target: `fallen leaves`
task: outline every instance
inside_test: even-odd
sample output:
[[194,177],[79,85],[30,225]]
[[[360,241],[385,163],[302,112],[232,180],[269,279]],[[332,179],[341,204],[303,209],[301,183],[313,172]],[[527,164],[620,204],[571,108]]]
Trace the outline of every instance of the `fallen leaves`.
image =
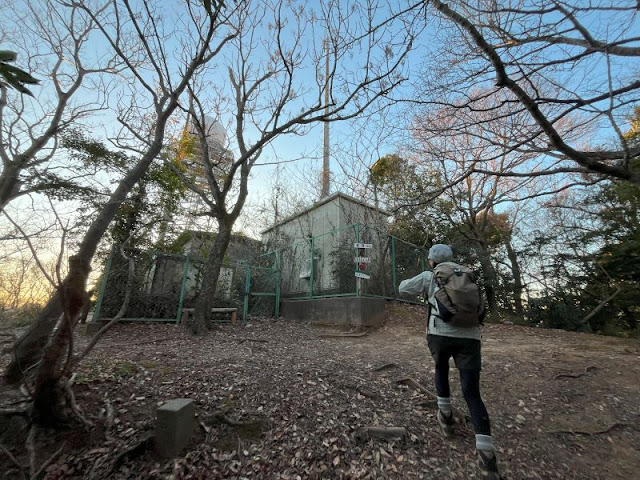
[[[478,478],[472,433],[459,428],[452,442],[444,441],[436,425],[430,360],[421,329],[391,322],[364,337],[318,339],[318,331],[306,324],[262,320],[247,328],[226,325],[202,337],[193,337],[180,328],[167,325],[117,325],[81,367],[77,396],[84,412],[99,414],[107,433],[67,449],[47,470],[47,479],[70,478],[150,478],[289,478]],[[635,429],[614,427],[600,435],[548,435],[543,414],[550,409],[559,414],[570,409],[579,410],[589,400],[619,411],[621,421],[631,424],[634,401],[630,396],[634,382],[607,397],[606,383],[579,391],[581,380],[552,381],[559,361],[550,355],[562,347],[561,335],[553,351],[554,335],[533,329],[531,340],[516,327],[490,326],[485,334],[487,343],[482,381],[485,402],[492,416],[501,467],[513,479],[598,479],[586,461],[588,454],[625,439],[640,442]],[[177,459],[161,461],[145,449],[134,450],[154,428],[155,410],[160,403],[181,396],[195,399],[198,424],[191,445]],[[359,437],[363,429],[403,429],[407,434],[389,437]],[[598,358],[599,370],[588,369],[588,379],[607,382],[608,359]],[[455,407],[466,412],[455,370],[450,374]],[[575,357],[563,370],[584,371],[595,359]],[[613,463],[616,451],[608,448]],[[615,376],[617,384],[628,377]],[[135,455],[121,455],[133,449]],[[542,337],[546,350],[540,348]]]

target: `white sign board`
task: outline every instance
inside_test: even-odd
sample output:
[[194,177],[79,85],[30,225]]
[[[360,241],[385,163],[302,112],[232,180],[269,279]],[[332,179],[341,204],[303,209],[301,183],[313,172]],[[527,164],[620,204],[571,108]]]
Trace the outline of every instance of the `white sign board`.
[[355,260],[356,263],[370,263],[370,257],[356,256],[354,260]]
[[365,279],[370,279],[371,277],[370,275],[362,272],[357,271],[356,273],[355,271],[355,277]]
[[372,244],[370,243],[354,243],[354,248],[370,249],[372,248]]

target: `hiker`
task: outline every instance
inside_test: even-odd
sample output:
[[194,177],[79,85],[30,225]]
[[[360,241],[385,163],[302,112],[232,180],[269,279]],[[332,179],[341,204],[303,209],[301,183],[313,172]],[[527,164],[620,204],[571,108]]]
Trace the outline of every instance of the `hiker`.
[[[453,253],[451,248],[444,244],[434,244],[428,252],[428,263],[435,271],[425,271],[414,277],[401,282],[399,286],[400,293],[415,295],[422,294],[429,305],[427,329],[427,343],[435,364],[435,380],[438,407],[437,420],[446,438],[453,436],[454,425],[449,383],[449,360],[452,356],[460,373],[461,388],[466,402],[469,408],[476,436],[476,446],[483,478],[493,480],[500,480],[497,466],[496,451],[491,434],[489,416],[480,395],[481,339],[480,325],[484,310],[480,293],[472,278],[471,271],[466,267],[452,263]],[[453,311],[457,309],[449,297],[455,297],[456,301],[461,296],[452,292],[443,272],[459,276],[456,285],[461,284],[470,292],[475,290],[475,298],[470,298],[470,303],[476,305],[475,310],[460,326],[453,325],[452,312],[447,311],[446,303]],[[461,272],[468,272],[470,278],[462,280]],[[444,286],[446,282],[449,289],[445,291]]]

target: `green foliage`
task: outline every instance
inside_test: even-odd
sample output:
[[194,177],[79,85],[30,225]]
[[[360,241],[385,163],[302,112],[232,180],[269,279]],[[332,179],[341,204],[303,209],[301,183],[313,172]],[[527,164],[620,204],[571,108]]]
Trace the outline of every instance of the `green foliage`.
[[32,92],[24,85],[36,85],[41,82],[23,70],[10,64],[16,61],[18,55],[14,52],[8,51],[0,51],[0,85],[6,85],[15,89],[21,93],[26,95],[33,96]]
[[[543,325],[572,330],[579,329],[611,335],[634,335],[640,327],[640,303],[637,296],[640,289],[640,188],[627,182],[610,181],[593,188],[593,192],[576,204],[576,212],[591,212],[587,214],[574,213],[577,232],[569,231],[563,252],[557,255],[544,272],[547,282],[555,284],[554,291],[548,290],[538,302],[556,302],[556,306],[546,305],[541,309],[530,311],[530,319]],[[555,240],[550,237],[539,237],[539,246]],[[632,168],[638,168],[638,158],[632,162]]]
[[78,128],[68,128],[60,136],[60,146],[68,151],[72,159],[82,164],[87,167],[94,166],[123,171],[127,166],[129,159],[124,153],[112,151],[102,142],[89,138]]
[[100,198],[96,190],[88,186],[79,184],[78,182],[61,177],[51,172],[46,171],[39,173],[37,183],[30,186],[34,192],[40,192],[45,194],[50,198],[57,199],[62,201],[79,200],[93,204]]
[[81,202],[85,209],[92,207],[98,207],[104,196],[104,192],[100,192],[78,179],[84,179],[92,176],[100,170],[115,171],[125,171],[129,158],[122,153],[110,151],[102,142],[89,139],[77,128],[68,128],[59,134],[58,138],[60,150],[55,153],[59,156],[69,156],[64,161],[67,172],[72,171],[71,175],[62,176],[53,169],[49,170],[45,169],[40,170],[37,175],[29,178],[27,190],[42,193],[52,198],[64,201],[76,200]]
[[128,198],[122,203],[114,220],[111,229],[111,235],[115,244],[121,244],[126,241],[128,245],[134,247],[143,246],[148,247],[148,228],[144,228],[147,224],[147,220],[150,215],[150,204],[146,198],[146,181],[142,180],[136,186],[132,188]]
[[190,231],[182,231],[175,240],[173,240],[170,244],[166,245],[164,251],[171,253],[180,253],[184,252],[184,248],[187,243],[193,238],[193,233]]
[[439,179],[437,175],[431,176],[417,173],[415,166],[396,154],[390,154],[380,158],[370,169],[371,181],[376,188],[383,203],[394,209],[394,222],[390,227],[390,234],[414,244],[427,247],[434,243],[436,235],[441,235],[439,225],[448,224],[447,218],[452,214],[452,205],[441,199],[437,199],[429,203],[425,202],[426,192],[437,188]]
[[[169,164],[165,163],[152,165],[143,178],[131,191],[130,195],[121,206],[112,226],[111,233],[114,243],[121,243],[128,239],[128,244],[133,247],[145,249],[152,248],[162,251],[173,252],[178,252],[170,240],[154,244],[151,233],[154,228],[167,229],[171,219],[179,207],[179,202],[185,191],[186,187],[175,170],[182,171],[186,168],[175,159]],[[183,239],[185,243],[189,239]]]
[[[167,150],[164,155],[172,159],[169,163],[152,164],[143,178],[131,191],[128,197],[121,206],[118,213],[111,226],[111,236],[115,243],[121,243],[128,239],[130,246],[144,248],[154,247],[164,251],[168,245],[153,245],[151,231],[155,228],[166,230],[171,218],[178,209],[180,199],[184,194],[186,187],[176,172],[184,172],[186,168],[174,152]],[[107,170],[111,172],[125,173],[132,162],[131,158],[121,152],[110,150],[103,142],[92,139],[76,127],[64,131],[60,136],[60,146],[67,151],[74,164],[78,165],[85,171]],[[73,181],[64,179],[52,174],[45,173],[40,176],[39,189],[50,191],[49,195],[62,199],[75,199],[84,201],[86,205],[97,207],[104,198],[92,189],[81,185]]]
[[[597,326],[600,330],[612,332],[633,332],[638,330],[640,319],[640,302],[637,295],[640,290],[640,187],[631,183],[613,180],[605,184],[589,203],[599,206],[599,229],[583,236],[585,241],[592,241],[600,246],[593,257],[594,271],[585,288],[585,295],[591,295],[597,299],[605,298],[613,292],[619,292],[603,309],[608,320]],[[640,107],[635,106],[633,116],[629,119],[630,127],[624,138],[634,147],[640,142]],[[631,171],[640,171],[640,158],[633,158],[630,162]]]
[[[637,298],[640,287],[640,187],[620,182],[612,182],[603,188],[595,200],[603,206],[599,213],[602,227],[594,236],[603,245],[593,256],[593,275],[588,279],[584,295],[591,295],[598,299],[603,299],[615,291],[619,291],[604,310],[610,319],[606,324],[615,326],[623,330],[635,330],[640,320],[640,303]],[[605,325],[598,325],[602,330]]]
[[527,316],[529,324],[549,328],[562,329],[574,331],[589,331],[589,325],[585,325],[582,321],[585,315],[584,309],[580,307],[580,298],[567,294],[561,294],[551,294],[536,298],[529,301]]
[[[494,248],[502,244],[507,239],[511,237],[512,233],[512,228],[508,213],[496,213],[492,211],[483,211],[478,214],[474,220],[481,230],[482,238],[490,248]],[[467,226],[470,230],[474,227],[471,226]]]
[[396,183],[402,179],[403,173],[407,168],[407,162],[403,158],[396,154],[390,154],[382,157],[374,163],[374,165],[370,168],[371,182],[375,185],[379,187]]
[[139,371],[139,367],[135,363],[124,361],[116,363],[113,367],[113,375],[118,379],[126,379],[135,375]]

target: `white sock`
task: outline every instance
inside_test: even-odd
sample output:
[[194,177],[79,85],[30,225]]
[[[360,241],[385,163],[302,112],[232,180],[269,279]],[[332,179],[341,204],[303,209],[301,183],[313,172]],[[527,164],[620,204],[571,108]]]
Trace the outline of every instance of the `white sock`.
[[449,417],[452,413],[452,406],[450,397],[441,397],[437,396],[437,402],[439,410],[447,417]]
[[494,455],[496,450],[494,445],[492,436],[486,435],[476,434],[475,439],[476,437],[476,450],[480,450],[484,453]]

